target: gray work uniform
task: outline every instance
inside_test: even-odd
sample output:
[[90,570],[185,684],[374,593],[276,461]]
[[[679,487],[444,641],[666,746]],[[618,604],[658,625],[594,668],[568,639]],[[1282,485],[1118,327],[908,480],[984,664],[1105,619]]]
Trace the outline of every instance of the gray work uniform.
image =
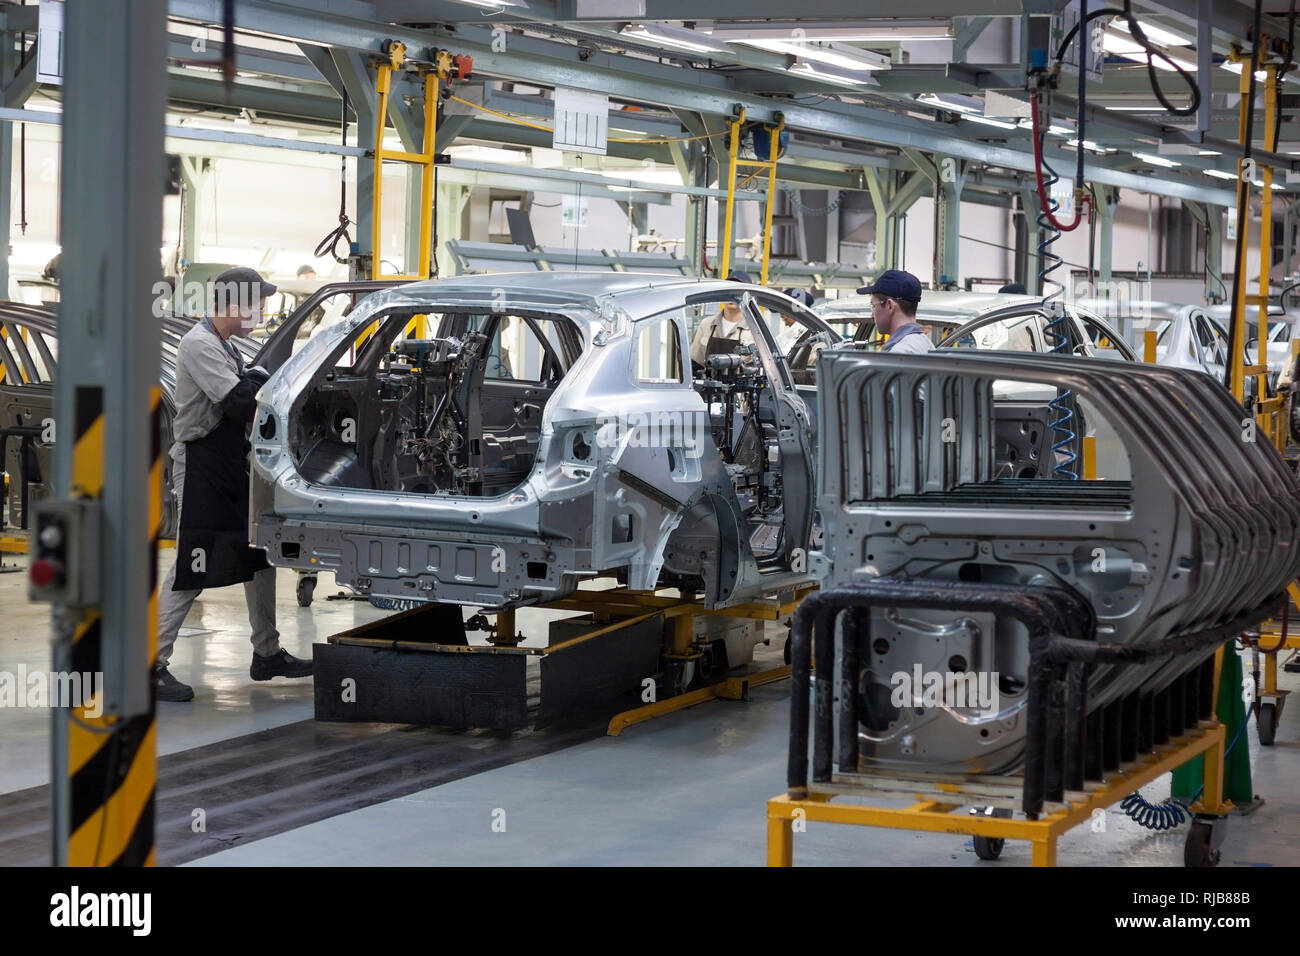
[[[207,436],[222,420],[220,402],[240,381],[241,359],[231,344],[222,341],[208,321],[203,319],[182,337],[178,347],[175,396],[176,412],[173,429],[174,443],[170,451],[173,462],[173,488],[176,496],[178,525],[182,509],[185,468],[185,443]],[[263,656],[274,655],[280,648],[275,612],[275,568],[268,568],[258,572],[244,586],[251,628],[251,642],[256,653]],[[180,627],[201,590],[173,590],[176,574],[174,563],[163,584],[159,597],[158,666],[168,666]],[[190,559],[178,553],[177,562]]]
[[894,352],[900,354],[924,354],[933,350],[934,346],[929,337],[919,323],[912,322],[901,326],[888,340],[882,348],[882,352]]

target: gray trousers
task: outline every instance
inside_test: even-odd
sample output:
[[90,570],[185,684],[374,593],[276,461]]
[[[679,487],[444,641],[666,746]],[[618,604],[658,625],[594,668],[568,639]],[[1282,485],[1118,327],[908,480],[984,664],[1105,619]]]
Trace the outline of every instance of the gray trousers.
[[[274,655],[280,648],[279,633],[276,627],[275,596],[275,568],[267,568],[255,574],[253,580],[243,583],[251,628],[251,642],[255,653],[264,656]],[[168,667],[178,633],[192,605],[203,589],[173,591],[176,574],[175,562],[163,583],[159,599],[159,615],[157,667]],[[182,504],[182,494],[185,466],[183,462],[173,460],[173,483],[176,495],[178,523]],[[182,557],[178,552],[177,563]]]

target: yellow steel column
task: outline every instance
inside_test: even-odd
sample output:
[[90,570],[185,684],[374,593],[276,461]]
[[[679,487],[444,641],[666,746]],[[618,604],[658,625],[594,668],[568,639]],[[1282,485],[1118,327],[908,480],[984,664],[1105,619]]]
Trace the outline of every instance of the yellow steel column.
[[724,222],[723,248],[719,260],[720,265],[719,278],[726,278],[730,271],[730,264],[732,244],[735,195],[737,168],[737,155],[739,148],[740,128],[745,116],[743,107],[738,117],[729,121],[730,130],[727,193]]
[[382,189],[384,153],[383,144],[387,120],[387,110],[392,70],[401,64],[404,57],[404,46],[398,42],[390,46],[387,55],[389,59],[377,65],[377,89],[376,126],[373,163],[374,167],[372,203],[372,252],[371,279],[380,278]]
[[408,273],[414,270],[422,279],[430,276],[431,244],[433,209],[435,200],[433,183],[440,74],[440,69],[426,73],[424,88],[425,103],[424,118],[424,151],[425,161],[422,167],[419,248],[419,261],[415,270],[407,269]]
[[767,867],[791,867],[793,863],[793,839],[792,820],[774,812],[770,801],[768,810],[767,833]]
[[770,131],[768,194],[766,207],[761,274],[761,284],[766,286],[768,279],[773,211],[776,189],[776,173],[780,134],[784,126],[784,117]]

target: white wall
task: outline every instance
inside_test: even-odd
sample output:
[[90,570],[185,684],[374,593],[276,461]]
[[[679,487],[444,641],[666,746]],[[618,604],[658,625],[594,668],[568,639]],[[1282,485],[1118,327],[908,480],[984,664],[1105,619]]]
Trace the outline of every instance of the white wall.
[[[327,258],[314,259],[311,252],[322,237],[337,225],[339,166],[334,158],[266,151],[267,161],[216,159],[213,186],[207,200],[202,256],[210,262],[239,258],[273,276],[291,276],[299,264],[313,262],[322,278],[343,277],[347,271]],[[59,166],[57,128],[29,126],[27,148],[27,235],[17,227],[20,213],[19,177],[12,182],[12,269],[15,274],[37,273],[57,250]],[[629,248],[628,219],[613,199],[587,197],[587,226],[577,229],[562,222],[564,192],[538,192],[532,214],[535,235],[542,245],[584,249]],[[963,202],[961,222],[960,276],[1012,276],[1012,251],[1014,235],[1009,210]],[[1114,227],[1112,266],[1115,271],[1135,271],[1148,260],[1146,195],[1123,189]],[[903,266],[928,283],[933,275],[933,203],[929,197],[918,200],[907,216]],[[386,172],[382,251],[396,266],[403,267],[404,175],[399,167]],[[668,205],[649,206],[649,226],[666,237],[681,238],[685,235],[686,198],[677,194]],[[1070,266],[1085,268],[1088,262],[1088,231],[1086,225],[1058,240],[1054,249],[1067,261],[1058,274],[1067,282]],[[753,236],[760,228],[761,205],[749,201],[736,204],[735,236]],[[169,196],[163,201],[163,247],[170,250],[177,242],[179,199]],[[1247,276],[1258,275],[1258,219],[1252,223]],[[708,202],[708,237],[717,242],[717,201]],[[1224,271],[1231,272],[1234,243],[1224,240]],[[348,216],[356,218],[349,184]],[[870,238],[870,226],[860,231],[862,242]],[[579,196],[576,185],[568,195]]]

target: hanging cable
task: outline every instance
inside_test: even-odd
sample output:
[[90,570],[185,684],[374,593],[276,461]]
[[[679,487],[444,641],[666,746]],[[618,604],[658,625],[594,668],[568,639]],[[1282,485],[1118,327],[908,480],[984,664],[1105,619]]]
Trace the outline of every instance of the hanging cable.
[[[1246,239],[1247,215],[1250,198],[1250,188],[1253,175],[1253,145],[1256,85],[1256,69],[1259,62],[1262,0],[1254,0],[1252,44],[1249,64],[1241,67],[1249,72],[1247,99],[1244,105],[1246,112],[1246,124],[1241,165],[1243,175],[1238,175],[1237,190],[1237,244],[1234,265],[1234,278],[1229,326],[1228,356],[1237,356],[1242,345],[1237,334],[1239,313],[1238,304],[1245,269],[1248,246]],[[1226,361],[1224,372],[1224,385],[1232,390],[1232,373],[1236,361]]]
[[[350,222],[346,214],[346,155],[340,155],[340,190],[339,225],[327,235],[317,246],[314,251],[314,256],[318,258],[329,254],[338,264],[346,264],[351,251],[352,240],[348,230]],[[341,121],[341,145],[347,146],[348,96],[345,89],[342,96]],[[338,245],[341,240],[345,245],[345,256],[338,255]]]
[[[1133,12],[1131,0],[1124,0],[1123,14],[1130,34],[1135,42],[1142,46],[1145,54],[1149,81],[1153,93],[1164,109],[1174,116],[1192,116],[1197,113],[1201,100],[1201,93],[1197,79],[1175,60],[1154,45],[1147,37]],[[1158,79],[1157,69],[1154,64],[1155,57],[1161,59],[1174,69],[1188,86],[1191,98],[1189,105],[1185,107],[1176,107],[1165,95]]]

